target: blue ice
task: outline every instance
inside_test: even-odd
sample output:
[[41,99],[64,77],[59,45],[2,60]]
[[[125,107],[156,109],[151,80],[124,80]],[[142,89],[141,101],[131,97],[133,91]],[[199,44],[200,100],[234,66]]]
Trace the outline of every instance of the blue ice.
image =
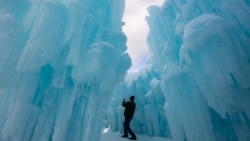
[[159,136],[175,141],[229,141],[250,141],[250,72],[250,0],[166,0],[162,6],[152,6],[148,8],[149,15],[146,20],[150,29],[147,40],[152,56],[143,69],[135,73],[126,73],[131,66],[131,60],[126,50],[127,37],[122,30],[124,23],[122,19],[125,6],[125,0],[42,0],[0,0],[0,141],[96,141],[100,140],[102,128],[108,128],[112,131],[122,132],[123,112],[121,105],[123,98],[127,98],[131,95],[135,95],[137,107],[131,126],[137,134],[144,134],[150,136]]

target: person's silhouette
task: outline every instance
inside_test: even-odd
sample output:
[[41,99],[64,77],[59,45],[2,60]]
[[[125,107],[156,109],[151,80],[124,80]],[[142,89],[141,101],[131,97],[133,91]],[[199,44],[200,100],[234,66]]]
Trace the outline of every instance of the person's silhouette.
[[136,136],[133,132],[130,127],[130,123],[133,118],[134,113],[136,106],[136,105],[134,101],[135,97],[133,96],[131,96],[130,99],[130,101],[126,102],[124,98],[124,101],[123,99],[122,106],[125,107],[124,116],[125,118],[123,126],[124,126],[124,135],[121,137],[128,137],[128,133],[132,136],[128,139],[135,140],[136,140]]

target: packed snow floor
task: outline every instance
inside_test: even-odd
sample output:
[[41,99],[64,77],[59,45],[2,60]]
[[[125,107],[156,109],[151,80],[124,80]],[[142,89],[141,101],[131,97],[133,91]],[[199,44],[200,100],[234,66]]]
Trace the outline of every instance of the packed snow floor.
[[[123,135],[118,132],[105,132],[107,133],[102,133],[101,141],[131,141],[127,138],[120,137]],[[158,137],[151,137],[144,135],[137,135],[137,141],[171,141],[170,139]]]

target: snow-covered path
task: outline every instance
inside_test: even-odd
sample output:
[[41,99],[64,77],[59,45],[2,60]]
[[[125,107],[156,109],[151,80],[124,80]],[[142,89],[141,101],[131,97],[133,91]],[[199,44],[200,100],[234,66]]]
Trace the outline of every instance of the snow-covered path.
[[[103,133],[101,139],[101,141],[130,141],[130,140],[126,138],[122,138],[120,133],[118,132],[105,132],[107,133]],[[170,139],[157,137],[150,137],[143,135],[137,135],[137,141],[171,141]]]

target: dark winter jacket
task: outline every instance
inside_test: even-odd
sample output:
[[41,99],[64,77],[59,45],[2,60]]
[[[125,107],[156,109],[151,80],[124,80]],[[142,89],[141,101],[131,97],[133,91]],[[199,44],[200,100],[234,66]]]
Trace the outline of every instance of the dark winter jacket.
[[131,118],[132,120],[135,111],[136,105],[134,101],[132,101],[124,102],[123,100],[122,104],[123,108],[124,106],[125,108],[124,114],[125,118]]

